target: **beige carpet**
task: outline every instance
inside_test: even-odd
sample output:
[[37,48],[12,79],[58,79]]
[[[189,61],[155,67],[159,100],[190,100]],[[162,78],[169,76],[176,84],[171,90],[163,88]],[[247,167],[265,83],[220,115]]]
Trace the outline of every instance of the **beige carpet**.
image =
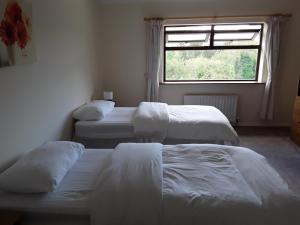
[[299,194],[300,194],[300,149],[297,145],[293,143],[287,135],[275,135],[269,134],[265,136],[260,135],[250,135],[240,134],[241,142],[241,146],[249,148],[266,157],[271,165],[279,172],[282,177],[289,185],[290,189]]

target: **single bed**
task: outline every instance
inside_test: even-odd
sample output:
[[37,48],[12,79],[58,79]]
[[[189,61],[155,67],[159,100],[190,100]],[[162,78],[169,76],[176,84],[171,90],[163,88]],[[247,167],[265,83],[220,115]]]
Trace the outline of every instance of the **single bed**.
[[[141,107],[116,107],[101,120],[97,121],[77,121],[75,124],[75,135],[74,140],[82,143],[91,148],[100,147],[115,147],[118,143],[125,142],[139,142],[152,141],[167,144],[200,143],[228,144],[239,145],[239,139],[237,134],[226,117],[219,110],[214,107],[208,106],[167,105],[166,112],[167,116],[156,115],[152,116],[146,115],[146,117],[136,119],[137,110]],[[158,111],[163,107],[157,109],[154,107],[147,108],[147,113],[152,110],[153,114],[164,114]],[[153,138],[158,132],[160,138]],[[162,104],[160,103],[150,103],[153,104]]]
[[79,160],[68,173],[55,191],[44,195],[0,193],[0,209],[20,210],[27,212],[31,220],[27,224],[44,224],[43,219],[55,218],[53,224],[63,224],[56,220],[60,218],[68,224],[85,224],[100,225],[119,224],[136,225],[199,224],[203,222],[207,225],[283,225],[288,221],[290,225],[299,224],[299,198],[290,192],[287,185],[278,174],[267,162],[264,157],[248,149],[232,146],[210,145],[181,145],[173,146],[154,143],[119,144],[115,149],[97,150],[87,150]]
[[137,107],[115,107],[112,111],[101,120],[97,121],[77,121],[75,124],[75,136],[83,138],[107,139],[118,138],[134,138],[134,129],[132,120]]
[[103,165],[102,163],[105,159],[111,153],[112,149],[107,149],[95,150],[91,149],[86,151],[64,178],[55,191],[45,194],[18,194],[2,192],[0,190],[0,209],[25,212],[25,217],[22,224],[64,224],[77,225],[89,224],[90,214],[90,207],[89,203],[91,194],[94,190],[98,175]]

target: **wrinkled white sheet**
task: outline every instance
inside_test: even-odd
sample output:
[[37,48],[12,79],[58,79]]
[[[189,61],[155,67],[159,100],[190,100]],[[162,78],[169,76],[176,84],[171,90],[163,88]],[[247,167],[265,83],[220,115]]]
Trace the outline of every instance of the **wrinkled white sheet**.
[[107,162],[106,169],[99,178],[96,191],[93,197],[92,212],[92,225],[117,225],[121,224],[132,225],[148,224],[154,225],[158,224],[163,225],[191,225],[195,224],[216,225],[281,225],[285,224],[294,225],[299,224],[299,199],[292,195],[287,185],[273,168],[266,162],[265,158],[248,149],[229,146],[209,145],[192,145],[164,146],[158,144],[120,144]]
[[135,135],[141,138],[146,138],[152,141],[156,141],[161,142],[166,138],[168,129],[169,119],[168,107],[166,103],[146,102],[141,102],[139,106],[133,119],[134,131]]
[[273,168],[270,167],[264,157],[248,149],[235,147],[212,145],[180,145],[178,146],[165,146],[163,153],[164,166],[163,167],[163,211],[162,224],[170,224],[175,225],[179,224],[234,225],[278,225],[289,224],[294,225],[299,224],[300,219],[294,211],[299,209],[299,201],[289,190],[287,185]]
[[169,116],[168,138],[177,139],[185,139],[203,141],[209,141],[213,140],[220,143],[225,142],[229,142],[233,145],[239,145],[239,140],[238,135],[226,117],[221,111],[216,108],[211,106],[193,105],[171,105],[173,106],[168,106]]
[[92,197],[91,220],[92,225],[116,225],[120,224],[133,225],[154,225],[158,223],[161,208],[162,196],[162,156],[161,152],[162,144],[150,143],[152,144],[122,144],[118,145],[107,161],[106,168],[101,174],[99,178],[97,187]]

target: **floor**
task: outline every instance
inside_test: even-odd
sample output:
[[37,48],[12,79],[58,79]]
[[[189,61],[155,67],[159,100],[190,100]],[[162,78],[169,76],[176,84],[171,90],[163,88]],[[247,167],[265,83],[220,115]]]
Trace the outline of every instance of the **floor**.
[[293,143],[290,138],[290,133],[289,129],[285,128],[236,128],[241,140],[241,146],[244,147],[250,148],[253,150],[266,157],[271,165],[275,168],[286,181],[289,185],[290,189],[300,194],[300,147]]

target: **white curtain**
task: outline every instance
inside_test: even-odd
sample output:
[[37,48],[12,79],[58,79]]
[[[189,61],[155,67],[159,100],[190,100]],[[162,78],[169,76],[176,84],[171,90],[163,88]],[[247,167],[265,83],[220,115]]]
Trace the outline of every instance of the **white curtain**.
[[150,21],[146,21],[146,75],[145,73],[147,80],[147,101],[149,101],[153,102],[158,101],[159,93],[159,84],[160,76],[159,74],[161,65],[162,51],[161,45],[162,35],[163,37],[162,30],[163,26],[161,20],[148,20]]
[[278,16],[273,16],[267,21],[268,29],[266,36],[266,47],[265,54],[267,66],[268,76],[265,88],[265,91],[263,99],[261,113],[260,112],[261,119],[268,120],[272,120],[274,116],[274,108],[275,88],[278,74],[278,70],[280,54],[279,55],[280,50],[281,28],[282,23],[285,18]]

